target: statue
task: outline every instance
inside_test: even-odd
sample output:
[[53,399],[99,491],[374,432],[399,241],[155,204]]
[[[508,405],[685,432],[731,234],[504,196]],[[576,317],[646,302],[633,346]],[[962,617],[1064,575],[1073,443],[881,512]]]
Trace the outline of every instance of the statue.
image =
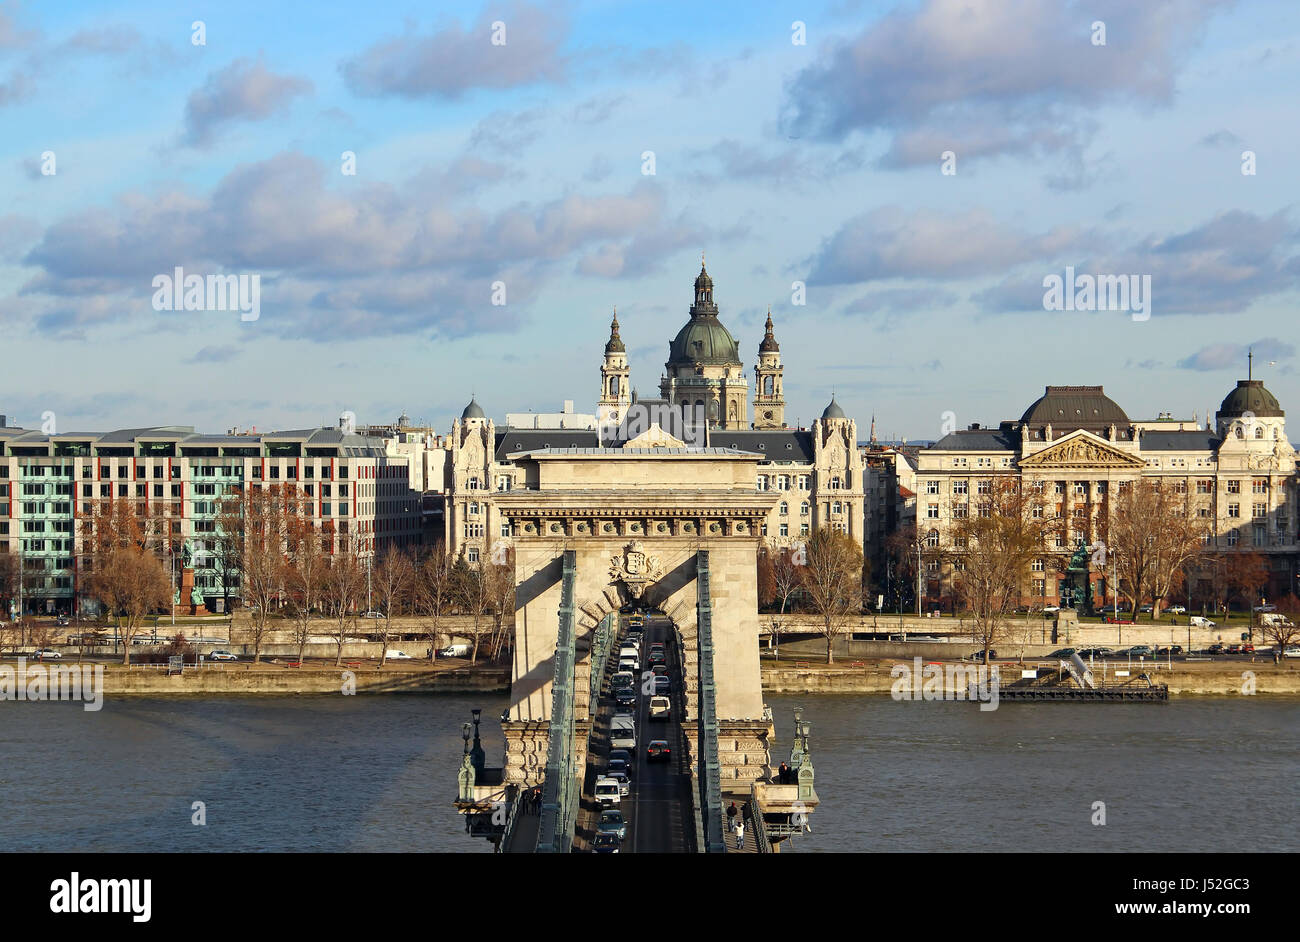
[[186,539],[183,544],[181,552],[183,568],[192,568],[194,551],[190,540]]

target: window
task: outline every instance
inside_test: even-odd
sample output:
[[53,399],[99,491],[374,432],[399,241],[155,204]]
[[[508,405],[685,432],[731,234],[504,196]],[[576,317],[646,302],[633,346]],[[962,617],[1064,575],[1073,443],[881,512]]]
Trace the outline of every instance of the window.
[[1036,572],[1044,572],[1044,563],[1042,559],[1034,559],[1031,564],[1031,571]]
[[511,527],[509,521],[503,521],[500,526],[500,537],[511,537]]
[[969,482],[964,480],[953,481],[952,490],[953,494],[963,496],[969,494]]
[[966,457],[958,457],[953,459],[953,468],[968,468],[968,461]]
[[479,547],[471,546],[467,548],[466,554],[467,562],[476,563],[480,560]]
[[938,480],[930,480],[926,482],[926,491],[927,495],[938,495],[940,492],[940,484]]
[[480,508],[478,502],[472,502],[468,504],[468,514],[473,515],[478,515],[480,512]]
[[497,482],[497,489],[500,491],[510,491],[512,486],[512,478],[508,475],[503,475],[498,477]]
[[118,497],[124,498],[128,496],[129,485],[125,484],[118,484]]
[[788,515],[789,511],[789,505],[787,501],[782,501],[779,505],[779,513],[782,515]]
[[1240,493],[1240,487],[1241,483],[1240,480],[1227,480],[1227,492],[1231,494],[1236,494]]
[[841,489],[841,478],[838,476],[832,476],[830,480],[830,489]]
[[1252,479],[1252,494],[1267,494],[1267,479]]
[[1055,547],[1058,549],[1063,549],[1066,544],[1066,536],[1062,533],[1056,533],[1054,541]]
[[[83,498],[89,498],[93,497],[93,485],[89,484],[83,484],[82,494]],[[2,493],[0,496],[4,496]]]
[[1228,511],[1227,516],[1230,518],[1240,518],[1240,505],[1236,503],[1230,503],[1228,506]]
[[789,478],[785,475],[779,475],[777,478],[777,489],[783,491],[788,489]]
[[831,512],[834,514],[838,514],[842,512],[842,505],[840,501],[836,501],[831,504]]
[[1264,435],[1262,426],[1256,426],[1254,434],[1254,439],[1263,439]]
[[321,509],[321,516],[327,516],[332,514],[332,502],[323,502]]
[[966,568],[965,560],[961,559],[958,559],[953,562],[953,572],[964,572]]
[[271,480],[278,480],[280,477],[280,469],[278,465],[272,465],[269,470],[270,472],[269,476]]
[[952,516],[957,519],[964,519],[968,517],[968,505],[965,503],[955,503],[952,508]]
[[1207,494],[1211,493],[1212,487],[1212,481],[1208,479],[1198,479],[1196,483],[1196,494]]
[[1044,516],[1044,509],[1042,505],[1033,505],[1031,508],[1031,517],[1034,519],[1042,519]]
[[1064,495],[1065,491],[1065,486],[1064,482],[1056,482],[1054,486],[1054,490],[1056,495]]
[[809,487],[809,477],[806,475],[801,475],[798,479],[798,485],[800,490],[807,490]]
[[940,545],[940,539],[938,531],[935,529],[931,529],[927,534],[925,542],[927,547],[936,548]]
[[977,482],[977,495],[989,495],[991,488],[991,481],[984,479]]
[[1230,531],[1227,535],[1226,542],[1229,547],[1235,547],[1238,543],[1239,537],[1237,531]]
[[808,501],[802,501],[800,505],[800,515],[806,516],[810,514],[810,505]]
[[757,479],[757,490],[761,492],[767,490],[767,477],[760,475]]
[[467,488],[471,490],[475,490],[479,489],[479,477],[473,476],[468,479]]
[[1266,537],[1267,531],[1265,527],[1259,526],[1253,527],[1253,546],[1260,547],[1267,545],[1267,541]]
[[787,523],[781,523],[779,526],[779,535],[782,537],[789,537],[789,527]]
[[1045,579],[1034,579],[1032,582],[1032,590],[1034,595],[1041,597],[1045,595]]
[[1257,519],[1267,517],[1267,504],[1264,502],[1256,502],[1252,504],[1252,516]]
[[176,484],[170,485],[170,496],[174,498],[178,498],[182,496],[182,485]]
[[810,531],[810,526],[808,522],[802,522],[800,526],[800,535],[809,535]]
[[1207,547],[1213,545],[1213,537],[1212,533],[1207,531],[1202,538],[1202,545]]

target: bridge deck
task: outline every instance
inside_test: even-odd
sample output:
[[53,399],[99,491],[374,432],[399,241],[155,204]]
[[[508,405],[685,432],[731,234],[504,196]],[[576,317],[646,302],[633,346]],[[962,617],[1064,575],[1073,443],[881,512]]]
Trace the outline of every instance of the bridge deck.
[[[642,651],[642,668],[649,669],[645,662],[651,643],[664,642],[673,686],[671,694],[673,717],[667,722],[649,720],[649,697],[638,684],[638,701],[636,707],[637,746],[629,796],[623,797],[620,807],[629,823],[622,853],[694,853],[695,841],[690,769],[686,765],[687,752],[680,724],[684,706],[684,682],[669,619],[647,616]],[[609,750],[609,729],[614,707],[608,672],[603,681],[592,736],[574,848],[587,852],[601,811],[594,798],[594,782],[605,766]],[[670,762],[649,763],[646,758],[646,747],[651,739],[667,739],[673,754]],[[620,615],[619,627],[621,640],[627,617]]]

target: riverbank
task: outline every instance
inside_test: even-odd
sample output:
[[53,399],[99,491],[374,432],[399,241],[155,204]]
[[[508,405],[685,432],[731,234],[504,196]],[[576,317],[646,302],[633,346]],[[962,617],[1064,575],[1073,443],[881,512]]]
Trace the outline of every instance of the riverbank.
[[[1123,661],[1093,664],[1093,671],[1098,680],[1122,681],[1127,678],[1114,676],[1116,671],[1129,671],[1129,678],[1148,672],[1155,684],[1168,684],[1171,696],[1236,697],[1251,696],[1300,696],[1300,668],[1288,663],[1276,665],[1270,660],[1255,661],[1237,660],[1226,662],[1144,662],[1140,665]],[[828,665],[803,662],[792,666],[762,667],[762,687],[765,694],[854,694],[887,695],[899,678],[890,672],[896,664],[913,670],[914,662],[896,657]],[[1017,661],[998,660],[1003,685],[1019,679],[1020,665]],[[1056,668],[1056,662],[1027,660],[1024,667]],[[945,674],[958,662],[943,662]]]
[[200,669],[188,668],[178,675],[152,665],[106,665],[103,674],[104,696],[216,695],[293,695],[340,694],[346,688],[356,694],[433,694],[456,693],[502,694],[508,692],[510,683],[509,669],[497,667],[459,667],[442,669],[388,666],[381,670],[372,665],[357,667],[309,666],[291,668],[283,664],[207,666]]

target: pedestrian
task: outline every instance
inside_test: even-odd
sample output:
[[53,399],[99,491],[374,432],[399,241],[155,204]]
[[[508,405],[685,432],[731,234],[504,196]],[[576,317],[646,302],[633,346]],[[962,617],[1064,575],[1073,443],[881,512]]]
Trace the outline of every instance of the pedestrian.
[[743,849],[744,845],[744,836],[745,826],[743,820],[739,819],[738,818],[736,826],[736,846],[738,850]]
[[733,800],[730,804],[727,810],[728,823],[729,829],[734,829],[735,820],[738,813],[738,810]]
[[786,762],[781,762],[779,769],[779,784],[788,784],[789,771]]

